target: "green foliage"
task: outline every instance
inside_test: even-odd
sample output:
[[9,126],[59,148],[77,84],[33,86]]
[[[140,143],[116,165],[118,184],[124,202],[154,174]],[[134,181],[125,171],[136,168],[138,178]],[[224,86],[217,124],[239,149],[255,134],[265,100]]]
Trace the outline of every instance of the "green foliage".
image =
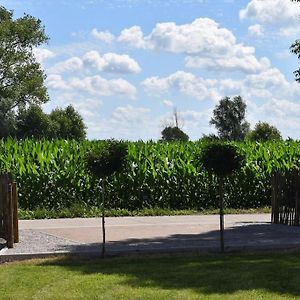
[[[1,75],[0,80],[0,106],[4,115],[9,111],[22,104],[41,104],[48,101],[48,94],[44,82],[45,76],[41,68],[39,63],[37,63],[33,53],[33,49],[45,43],[48,39],[44,32],[44,28],[41,24],[41,21],[31,16],[27,15],[14,20],[13,17],[13,12],[6,10],[2,5],[0,8],[0,71]],[[5,108],[1,103],[5,101]]]
[[200,161],[206,170],[212,172],[221,177],[225,177],[231,175],[235,171],[241,168],[243,160],[242,155],[238,153],[237,148],[233,145],[218,142],[214,142],[209,144],[203,148],[199,158],[200,158]]
[[48,115],[44,113],[41,107],[37,105],[32,105],[25,109],[20,109],[17,118],[17,129],[16,135],[19,139],[28,137],[35,138],[44,138],[42,137],[52,138],[55,130],[52,130],[51,121]]
[[210,124],[215,126],[218,131],[219,137],[224,140],[235,141],[239,141],[244,140],[245,136],[249,130],[249,123],[245,119],[246,108],[246,104],[240,96],[236,96],[231,101],[230,97],[226,97],[220,100],[219,104],[215,108],[213,112],[213,116],[210,121]]
[[188,135],[182,131],[179,127],[175,126],[176,127],[167,126],[166,129],[165,127],[161,133],[162,135],[162,141],[170,142],[175,141],[183,141],[187,142],[189,139]]
[[[218,187],[217,183],[208,172],[204,171],[199,172],[198,164],[195,160],[195,153],[199,153],[208,144],[204,142],[172,143],[137,142],[128,144],[128,167],[110,177],[107,181],[106,192],[110,200],[108,209],[126,209],[132,211],[148,208],[181,209],[203,210],[217,207],[215,200],[217,195]],[[35,141],[26,139],[19,142],[9,139],[5,141],[0,141],[0,170],[13,172],[18,183],[20,195],[20,208],[32,210],[38,208],[57,209],[69,208],[76,203],[82,203],[88,207],[99,206],[99,190],[97,186],[99,180],[86,171],[86,152],[106,145],[106,141],[82,141],[82,142],[59,140],[50,141],[42,140]],[[238,149],[246,154],[245,165],[231,176],[231,180],[225,180],[226,195],[225,200],[227,207],[236,208],[252,208],[266,206],[270,206],[271,182],[271,173],[275,170],[286,170],[300,167],[300,150],[299,143],[294,141],[280,142],[254,143],[250,142],[242,143],[234,143]]]
[[88,170],[94,175],[100,178],[105,178],[110,176],[117,172],[121,171],[125,165],[128,153],[127,144],[123,142],[119,142],[112,140],[107,141],[105,145],[100,145],[103,147],[96,148],[88,152],[86,156],[86,162]]
[[61,139],[67,139],[84,140],[86,136],[86,130],[85,132],[86,127],[80,114],[74,109],[72,105],[68,105],[65,109],[58,108],[52,111],[49,115],[50,119],[56,128],[54,137]]
[[254,130],[250,131],[247,135],[247,139],[248,139],[251,141],[264,141],[277,140],[281,140],[282,138],[279,130],[275,127],[265,122],[258,122],[255,126]]

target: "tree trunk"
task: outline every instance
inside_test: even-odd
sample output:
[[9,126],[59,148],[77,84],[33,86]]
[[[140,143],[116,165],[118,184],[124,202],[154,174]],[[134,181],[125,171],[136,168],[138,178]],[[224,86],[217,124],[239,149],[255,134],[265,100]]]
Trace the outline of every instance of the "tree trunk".
[[221,177],[219,179],[219,187],[220,205],[220,244],[221,252],[224,253],[224,248],[225,250],[224,243],[224,198],[224,179],[225,178]]
[[103,258],[105,255],[105,244],[106,240],[105,231],[105,180],[103,177],[102,182],[102,250],[101,254]]

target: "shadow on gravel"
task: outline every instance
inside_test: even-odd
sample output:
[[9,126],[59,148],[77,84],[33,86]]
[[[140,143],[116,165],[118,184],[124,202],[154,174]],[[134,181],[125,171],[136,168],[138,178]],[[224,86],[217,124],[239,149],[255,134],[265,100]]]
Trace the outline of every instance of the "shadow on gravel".
[[[57,266],[73,272],[78,275],[98,276],[103,279],[103,275],[118,276],[118,288],[127,287],[135,288],[146,287],[152,289],[164,289],[177,291],[188,289],[195,291],[196,293],[209,295],[214,294],[229,295],[239,291],[249,291],[249,293],[258,292],[256,295],[263,295],[265,291],[275,293],[272,295],[277,300],[281,296],[296,297],[300,295],[300,279],[299,275],[300,267],[300,260],[299,253],[289,254],[229,255],[183,256],[184,255],[125,258],[98,259],[69,258],[53,260],[49,260],[39,265],[45,268],[45,273],[48,266]],[[98,283],[101,284],[100,278]]]
[[[300,227],[294,227],[282,225],[277,225],[266,223],[239,223],[240,225],[225,230],[225,248],[227,251],[244,250],[261,250],[284,249],[300,247]],[[219,252],[219,231],[211,231],[200,234],[177,234],[162,238],[146,239],[129,239],[122,241],[110,242],[106,244],[107,255],[138,253],[163,253],[184,251]],[[101,243],[93,244],[65,245],[60,245],[60,250],[78,253],[100,253]]]

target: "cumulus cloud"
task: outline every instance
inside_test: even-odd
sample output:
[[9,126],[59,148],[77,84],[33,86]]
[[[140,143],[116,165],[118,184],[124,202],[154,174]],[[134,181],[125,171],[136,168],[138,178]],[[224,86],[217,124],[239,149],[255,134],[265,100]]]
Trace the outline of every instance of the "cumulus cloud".
[[241,19],[251,19],[256,20],[262,23],[267,23],[271,24],[278,23],[289,23],[297,20],[300,12],[300,8],[298,4],[289,0],[252,0],[247,4],[246,8],[242,9],[239,14]]
[[132,26],[134,27],[124,29],[121,33],[119,37],[118,36],[118,41],[121,42],[127,43],[129,46],[137,48],[145,48],[146,44],[144,40],[144,36],[142,31],[140,27],[138,26]]
[[199,100],[209,100],[215,102],[219,100],[225,95],[241,95],[247,99],[255,99],[264,102],[274,97],[275,94],[277,98],[296,100],[300,98],[300,85],[295,82],[289,82],[281,72],[276,68],[270,68],[256,74],[249,74],[239,79],[229,79],[231,78],[217,80],[194,76],[194,74],[182,71],[178,71],[166,77],[157,77],[157,76],[146,78],[142,83],[145,90],[149,93],[157,96],[172,92],[179,93],[192,97]]
[[39,63],[43,63],[46,60],[55,57],[55,53],[47,49],[43,48],[35,48],[34,50],[33,48],[33,53],[36,59]]
[[255,48],[249,47],[237,42],[236,38],[230,30],[220,27],[218,23],[211,19],[207,18],[199,18],[188,24],[178,25],[174,22],[160,23],[156,24],[152,31],[148,36],[144,36],[143,32],[139,26],[135,26],[123,30],[118,38],[118,41],[127,43],[130,47],[149,49],[157,51],[163,51],[172,53],[183,54],[187,56],[185,59],[187,67],[201,68],[204,67],[227,71],[258,72],[262,70],[266,67],[267,58],[257,59],[255,55]]
[[194,97],[199,100],[211,99],[215,99],[219,97],[218,93],[217,93],[215,88],[217,81],[210,79],[205,79],[201,77],[197,77],[191,73],[186,72],[182,71],[177,71],[176,73],[169,75],[171,76],[161,78],[157,77],[150,77],[144,80],[142,84],[148,93],[162,93],[166,92],[170,90]]
[[260,37],[264,36],[264,34],[262,26],[259,24],[254,24],[256,25],[252,25],[248,27],[248,33],[252,36]]
[[58,63],[48,70],[49,72],[56,73],[72,72],[91,68],[95,68],[99,71],[110,73],[117,73],[121,74],[132,73],[140,73],[141,69],[138,63],[128,55],[122,55],[114,53],[106,53],[102,55],[97,51],[87,51],[82,57],[73,57],[66,60]]
[[289,36],[296,34],[300,32],[299,18],[300,12],[300,7],[299,3],[296,3],[289,0],[251,0],[244,9],[240,10],[239,17],[240,15],[240,19],[249,19],[258,22],[263,25],[267,26],[270,25],[274,25],[279,26],[278,34],[282,35]]
[[91,32],[91,36],[96,39],[104,42],[110,44],[115,38],[115,36],[108,31],[98,31],[95,27]]
[[135,98],[137,91],[135,87],[127,81],[121,78],[117,79],[108,80],[98,75],[94,76],[89,76],[82,78],[78,78],[74,77],[65,81],[60,75],[49,75],[47,79],[47,85],[50,89],[67,91],[65,90],[73,90],[85,92],[91,95],[98,96],[111,96],[115,95],[124,96],[131,98]]
[[73,57],[61,62],[60,62],[56,64],[48,70],[49,72],[53,73],[57,73],[72,72],[81,70],[83,67],[83,61],[78,57]]

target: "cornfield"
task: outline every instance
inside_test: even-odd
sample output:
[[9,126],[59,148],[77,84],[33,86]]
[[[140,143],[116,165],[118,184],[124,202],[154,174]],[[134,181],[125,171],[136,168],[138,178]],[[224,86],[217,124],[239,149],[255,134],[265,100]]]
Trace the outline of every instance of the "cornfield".
[[[202,167],[195,162],[195,155],[200,152],[205,142],[170,143],[138,142],[128,142],[129,162],[127,168],[121,173],[116,175],[109,181],[108,190],[110,208],[116,208],[134,210],[149,208],[186,209],[205,209],[218,207],[217,198],[217,184],[215,178],[204,171]],[[106,141],[87,141],[81,142],[60,140],[56,141],[35,141],[30,139],[17,142],[13,140],[0,141],[0,172],[12,172],[19,185],[19,194],[20,207],[24,209],[33,209],[40,208],[55,209],[66,208],[78,203],[88,206],[95,206],[100,205],[100,194],[98,182],[86,171],[84,156],[86,152]],[[300,167],[300,148],[298,142],[287,142],[253,143],[237,143],[238,148],[246,154],[246,162],[243,169],[226,181],[226,192],[225,197],[229,208],[252,208],[270,205],[271,181],[271,174],[273,170],[285,170]]]

